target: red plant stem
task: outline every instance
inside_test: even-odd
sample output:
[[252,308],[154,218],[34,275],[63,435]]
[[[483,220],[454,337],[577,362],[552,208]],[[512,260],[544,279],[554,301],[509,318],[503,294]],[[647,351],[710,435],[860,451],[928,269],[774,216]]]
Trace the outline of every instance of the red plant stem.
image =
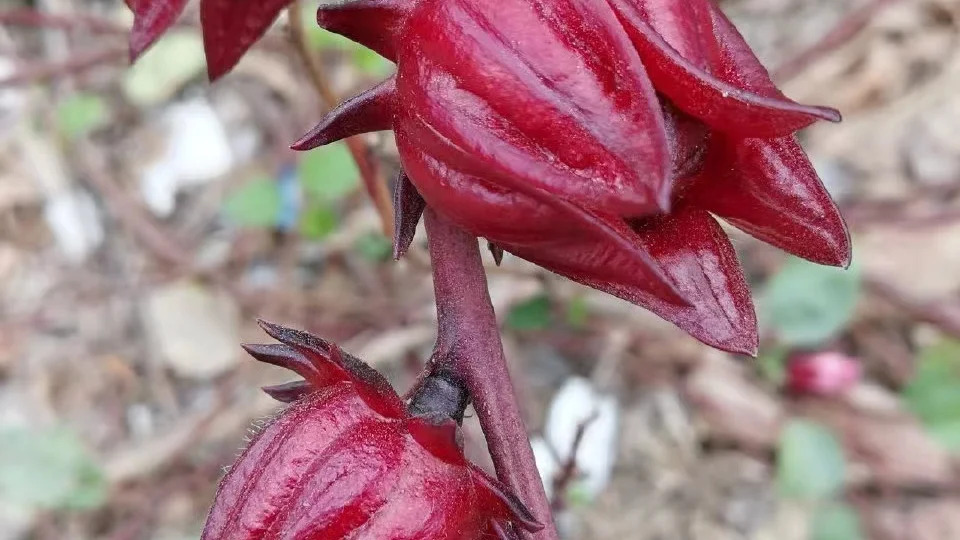
[[538,472],[507,367],[497,323],[487,288],[486,279],[476,238],[438,215],[428,207],[424,213],[432,264],[438,316],[438,338],[430,369],[448,368],[464,380],[468,388],[499,479],[509,486],[545,527],[537,533],[520,532],[524,539],[553,540],[557,538],[548,501]]

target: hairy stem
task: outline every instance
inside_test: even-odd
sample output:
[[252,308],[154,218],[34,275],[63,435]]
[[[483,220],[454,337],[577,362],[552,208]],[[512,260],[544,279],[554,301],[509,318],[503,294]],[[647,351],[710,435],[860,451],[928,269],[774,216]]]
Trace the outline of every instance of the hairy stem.
[[[366,189],[380,217],[381,229],[386,237],[393,238],[394,220],[391,196],[381,174],[380,169],[367,144],[359,136],[348,138],[345,142],[357,166]],[[340,101],[331,88],[318,59],[311,49],[304,31],[301,1],[296,1],[287,8],[292,41],[307,70],[311,81],[317,93],[328,109],[335,107]]]
[[433,370],[442,367],[450,370],[465,381],[486,439],[499,479],[509,486],[544,526],[537,534],[520,531],[523,538],[542,540],[557,539],[550,509],[534,459],[508,370],[480,256],[477,239],[427,208],[425,218],[432,263],[438,315],[438,339],[433,358]]

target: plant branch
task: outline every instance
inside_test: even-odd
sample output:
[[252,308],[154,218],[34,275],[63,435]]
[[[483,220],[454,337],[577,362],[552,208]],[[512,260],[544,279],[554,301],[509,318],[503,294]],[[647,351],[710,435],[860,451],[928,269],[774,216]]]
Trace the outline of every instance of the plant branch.
[[774,79],[781,82],[789,80],[801,74],[805,69],[825,56],[853,39],[866,27],[878,12],[900,0],[872,0],[871,2],[853,11],[842,19],[839,23],[822,38],[811,46],[784,62],[773,71]]
[[100,50],[82,52],[64,60],[28,64],[6,77],[0,79],[0,87],[15,86],[31,83],[40,82],[76,74],[98,66],[122,61],[127,53],[127,48],[111,47]]
[[48,28],[55,28],[70,31],[82,29],[102,33],[126,34],[130,29],[104,18],[74,13],[63,15],[44,12],[31,8],[16,8],[0,11],[0,24]]
[[448,369],[463,379],[468,388],[499,478],[519,497],[545,528],[536,533],[520,532],[524,539],[553,540],[557,538],[550,509],[537,468],[506,363],[497,323],[490,298],[476,238],[439,216],[429,206],[424,213],[433,268],[438,317],[438,337],[430,369]]
[[[382,231],[389,238],[393,238],[394,220],[391,196],[369,147],[360,136],[346,138],[346,144],[358,168],[366,189],[380,217]],[[340,100],[329,84],[319,60],[312,50],[304,30],[301,1],[296,1],[288,7],[287,11],[293,44],[305,66],[315,90],[328,109],[336,106]]]

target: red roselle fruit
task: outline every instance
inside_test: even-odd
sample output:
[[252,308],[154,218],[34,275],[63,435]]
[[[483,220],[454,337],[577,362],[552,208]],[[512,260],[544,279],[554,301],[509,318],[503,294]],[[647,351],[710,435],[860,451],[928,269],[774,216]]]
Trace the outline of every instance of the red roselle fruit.
[[222,481],[202,535],[203,540],[269,540],[273,539],[322,540],[345,538],[407,540],[498,538],[517,538],[515,526],[531,531],[541,528],[524,506],[497,481],[464,459],[457,431],[468,399],[465,389],[454,378],[434,373],[421,384],[409,403],[404,403],[380,373],[326,341],[305,333],[263,322],[262,327],[281,344],[245,346],[256,359],[293,370],[303,377],[301,381],[263,389],[281,401],[293,403],[255,437]]
[[398,64],[397,75],[341,105],[293,147],[304,150],[364,132],[392,129],[396,134],[403,170],[397,191],[397,256],[407,248],[425,203],[467,231],[490,240],[497,255],[502,249],[562,275],[648,308],[706,343],[732,352],[755,353],[757,341],[756,320],[750,295],[734,250],[712,214],[759,238],[812,261],[839,266],[849,264],[850,250],[845,224],[792,133],[819,119],[840,120],[833,109],[796,104],[780,93],[736,29],[710,0],[358,0],[320,7],[318,24],[372,48]]

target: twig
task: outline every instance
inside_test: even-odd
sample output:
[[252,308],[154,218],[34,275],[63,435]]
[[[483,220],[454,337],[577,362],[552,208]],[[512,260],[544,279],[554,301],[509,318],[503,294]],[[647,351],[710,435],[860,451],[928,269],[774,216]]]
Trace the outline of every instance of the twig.
[[525,539],[552,540],[557,538],[550,509],[537,468],[506,363],[497,323],[490,298],[476,238],[439,216],[427,207],[425,218],[433,270],[438,317],[438,337],[430,369],[447,369],[463,379],[468,388],[498,476],[527,506],[545,528],[536,533],[520,532]]
[[179,272],[201,276],[222,287],[232,295],[243,309],[250,311],[259,311],[263,305],[262,301],[256,296],[245,291],[236,284],[218,274],[215,269],[198,268],[195,264],[193,250],[177,241],[174,233],[153,218],[145,208],[116,184],[110,176],[106,165],[91,146],[82,143],[77,147],[78,163],[86,181],[103,200],[108,210],[140,243],[149,252],[158,259],[174,267]]
[[145,208],[120,188],[109,176],[106,165],[98,155],[97,151],[89,145],[80,143],[77,148],[78,163],[86,181],[103,199],[110,213],[130,231],[146,249],[165,262],[178,267],[188,267],[192,265],[191,251],[178,243],[170,232],[166,230],[150,216]]
[[551,502],[551,506],[554,512],[562,510],[566,504],[566,493],[570,483],[576,476],[579,472],[576,465],[576,457],[585,432],[591,423],[597,419],[599,415],[598,411],[594,411],[591,415],[579,423],[576,429],[574,438],[568,455],[560,471],[553,479],[553,499]]
[[28,8],[18,8],[9,10],[0,10],[0,24],[35,27],[54,28],[70,31],[77,30],[87,30],[100,33],[125,34],[129,32],[129,28],[115,23],[107,19],[99,17],[74,13],[67,15],[54,14]]
[[919,320],[935,326],[945,333],[960,339],[960,306],[952,306],[945,302],[921,302],[911,298],[894,286],[876,277],[866,277],[865,284],[872,292]]
[[0,80],[0,88],[7,86],[12,86],[43,81],[50,79],[71,75],[82,72],[99,65],[120,61],[126,58],[127,52],[126,47],[112,47],[106,49],[80,53],[62,61],[46,62],[29,65]]
[[[394,220],[391,196],[379,170],[379,166],[373,156],[370,147],[359,137],[350,137],[345,142],[357,166],[366,189],[374,204],[380,218],[382,231],[388,238],[392,238],[394,233]],[[316,92],[328,108],[333,108],[341,101],[329,85],[319,60],[312,51],[304,30],[301,1],[296,1],[287,8],[291,35],[294,46],[306,68]]]
[[809,66],[839,47],[851,40],[868,25],[872,19],[880,10],[900,0],[873,0],[873,1],[853,11],[842,19],[837,25],[820,40],[808,48],[784,62],[773,71],[774,79],[781,82],[788,80],[800,74]]

